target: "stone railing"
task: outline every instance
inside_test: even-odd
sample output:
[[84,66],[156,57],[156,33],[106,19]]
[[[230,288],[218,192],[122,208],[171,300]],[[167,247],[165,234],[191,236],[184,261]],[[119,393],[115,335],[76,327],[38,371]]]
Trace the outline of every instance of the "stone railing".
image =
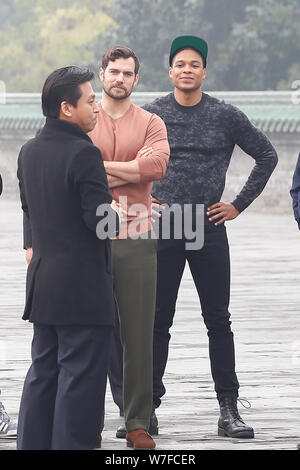
[[[257,113],[261,116],[262,130],[267,133],[279,156],[279,163],[261,196],[248,209],[272,212],[280,212],[291,211],[291,202],[289,191],[291,184],[292,176],[300,149],[299,139],[300,127],[300,105],[293,105],[294,91],[258,91],[256,92],[210,92],[211,95],[242,108],[255,117]],[[5,127],[0,125],[0,171],[4,180],[4,192],[2,197],[13,198],[18,197],[18,189],[16,175],[16,162],[20,148],[26,140],[34,136],[37,127],[41,126],[43,122],[40,102],[41,94],[8,94],[6,96],[6,105],[0,105],[0,118],[5,120]],[[234,199],[235,195],[239,193],[251,170],[254,163],[253,159],[246,156],[240,149],[236,148],[233,155],[226,180],[226,188],[222,199],[229,201]],[[132,99],[135,104],[142,105],[170,92],[137,92],[132,94]],[[13,124],[22,118],[22,126]],[[278,126],[274,116],[282,121]],[[97,101],[102,95],[97,94]]]
[[[209,94],[223,100],[236,105],[275,105],[273,104],[282,105],[289,105],[293,103],[295,91],[226,91],[208,91]],[[6,93],[5,98],[5,102],[9,105],[15,104],[22,105],[34,105],[32,104],[40,105],[41,101],[41,93]],[[138,92],[132,93],[132,101],[137,104],[150,102],[159,97],[168,94],[169,91],[165,92]],[[101,93],[96,93],[96,98],[98,101],[101,97]]]

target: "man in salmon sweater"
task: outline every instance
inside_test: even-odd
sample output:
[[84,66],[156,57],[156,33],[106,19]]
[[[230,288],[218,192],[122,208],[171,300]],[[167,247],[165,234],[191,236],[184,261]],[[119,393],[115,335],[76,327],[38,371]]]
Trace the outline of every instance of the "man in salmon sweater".
[[152,407],[153,333],[156,294],[157,256],[157,240],[151,237],[151,192],[153,181],[163,178],[166,172],[169,156],[169,149],[166,128],[161,118],[134,105],[131,101],[130,96],[139,79],[139,62],[134,52],[126,47],[113,47],[104,54],[100,71],[100,77],[103,87],[102,99],[99,105],[98,122],[93,131],[89,134],[93,142],[101,151],[112,197],[119,203],[127,215],[118,238],[112,241],[112,255],[115,293],[119,314],[124,367],[123,390],[125,423],[127,432],[127,447],[150,449],[156,446],[148,432]]

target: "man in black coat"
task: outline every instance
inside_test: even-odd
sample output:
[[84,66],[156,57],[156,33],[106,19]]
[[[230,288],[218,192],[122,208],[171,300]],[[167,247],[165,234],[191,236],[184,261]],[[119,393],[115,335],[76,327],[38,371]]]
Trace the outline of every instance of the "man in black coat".
[[300,230],[300,152],[299,155],[295,170],[293,177],[292,187],[290,191],[290,192],[292,199],[292,205],[294,213],[294,216]]
[[[1,401],[0,402],[0,438],[15,437],[17,429],[16,425],[6,412],[4,407]],[[0,175],[0,194],[1,196],[2,192],[3,187],[1,173]],[[0,391],[0,396],[1,394],[1,389]]]
[[[290,194],[292,198],[292,205],[294,213],[294,217],[298,225],[298,226],[300,230],[300,152],[299,154],[295,170],[293,176],[292,187],[290,191]],[[300,442],[297,447],[298,450],[300,450]]]
[[94,146],[86,133],[92,130],[96,122],[98,109],[90,82],[93,78],[93,72],[77,67],[67,67],[54,71],[45,82],[42,95],[43,112],[47,119],[42,132],[22,147],[18,162],[18,175],[22,208],[31,225],[33,256],[28,267],[26,286],[26,304],[23,319],[33,322],[32,363],[26,377],[20,407],[18,427],[18,449],[67,449],[72,450],[93,449],[97,444],[104,403],[110,344],[114,321],[115,306],[114,302],[110,239],[112,219],[117,230],[117,216],[114,210],[100,151]]

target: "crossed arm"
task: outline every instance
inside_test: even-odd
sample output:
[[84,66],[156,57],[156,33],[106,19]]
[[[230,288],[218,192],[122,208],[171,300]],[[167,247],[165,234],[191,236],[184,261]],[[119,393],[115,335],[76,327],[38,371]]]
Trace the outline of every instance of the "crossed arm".
[[104,161],[104,165],[107,175],[110,188],[121,186],[132,183],[148,182],[160,179],[165,176],[170,152],[167,136],[166,126],[161,119],[157,115],[153,114],[149,122],[144,145],[138,152],[135,159],[127,162],[113,161]]
[[113,188],[131,183],[137,183],[141,181],[140,167],[138,161],[138,159],[146,157],[152,155],[153,151],[152,147],[144,146],[139,151],[136,156],[134,160],[128,162],[110,161],[104,161],[104,167],[106,171],[109,185],[109,188]]

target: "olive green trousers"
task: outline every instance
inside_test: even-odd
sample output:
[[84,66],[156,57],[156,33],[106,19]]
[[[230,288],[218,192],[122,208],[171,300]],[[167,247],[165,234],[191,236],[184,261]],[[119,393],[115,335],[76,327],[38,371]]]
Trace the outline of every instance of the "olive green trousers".
[[155,311],[157,267],[157,239],[129,239],[112,240],[112,259],[114,279],[114,291],[119,313],[120,323],[121,341],[123,348],[123,394],[125,423],[127,432],[137,429],[143,429],[148,430],[152,408],[153,392],[153,332]]

